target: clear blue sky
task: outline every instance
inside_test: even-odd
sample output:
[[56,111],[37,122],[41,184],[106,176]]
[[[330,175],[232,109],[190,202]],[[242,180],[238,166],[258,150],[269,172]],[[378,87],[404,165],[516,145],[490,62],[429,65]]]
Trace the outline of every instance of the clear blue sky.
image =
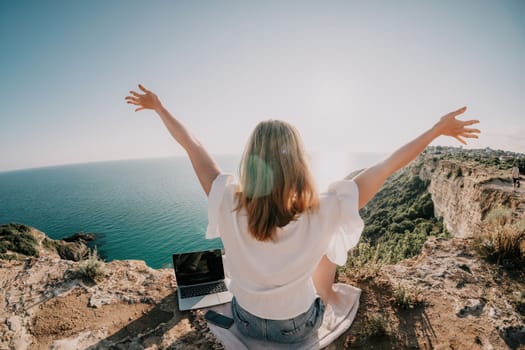
[[[441,115],[464,104],[469,106],[466,117],[481,119],[482,137],[469,147],[489,147],[525,152],[525,1],[189,1],[0,1],[0,170],[114,159],[158,157],[182,154],[182,150],[169,136],[156,116],[150,111],[135,112],[123,99],[140,82],[158,94],[170,110],[184,121],[213,153],[240,153],[250,132],[259,120],[270,118],[285,119],[299,127],[310,152],[389,152],[432,125]],[[455,144],[454,140],[440,138],[437,144]]]

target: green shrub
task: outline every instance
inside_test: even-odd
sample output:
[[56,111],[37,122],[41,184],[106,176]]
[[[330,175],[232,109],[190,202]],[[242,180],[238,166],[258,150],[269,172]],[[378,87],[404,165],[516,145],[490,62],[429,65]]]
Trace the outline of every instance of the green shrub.
[[17,256],[10,254],[6,254],[0,253],[0,259],[7,260],[16,260],[17,258]]
[[399,226],[401,230],[400,232],[411,231],[413,230],[415,226],[414,227],[414,222],[410,220],[404,219],[399,225]]
[[0,253],[5,253],[9,251],[29,256],[39,256],[38,247],[38,243],[34,236],[32,235],[28,226],[17,224],[0,225]]
[[95,283],[99,282],[103,279],[105,272],[104,266],[104,262],[102,261],[98,255],[96,247],[91,253],[90,251],[88,258],[80,262],[77,272],[80,277],[90,280]]
[[410,167],[389,179],[373,199],[360,211],[365,224],[361,242],[367,244],[349,253],[349,258],[354,262],[349,262],[350,268],[360,264],[354,261],[367,265],[372,250],[378,258],[373,262],[373,271],[377,266],[377,261],[383,263],[395,263],[399,261],[419,254],[425,241],[431,236],[442,237],[451,237],[445,229],[441,219],[434,218],[434,207],[431,196],[427,189],[429,182],[419,178],[413,167]]
[[38,256],[38,252],[36,240],[30,235],[28,234],[23,234],[19,236],[14,240],[14,244],[16,248],[15,250],[20,253],[25,255],[32,256]]
[[46,237],[46,238],[43,239],[42,244],[43,247],[54,252],[56,252],[57,244],[55,240],[50,239]]

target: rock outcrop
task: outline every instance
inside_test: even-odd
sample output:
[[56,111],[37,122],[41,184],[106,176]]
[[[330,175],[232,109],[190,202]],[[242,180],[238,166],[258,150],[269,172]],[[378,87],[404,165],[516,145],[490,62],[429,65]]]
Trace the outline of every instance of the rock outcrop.
[[431,154],[426,154],[420,158],[421,165],[419,175],[423,180],[431,180],[428,190],[431,194],[436,216],[442,218],[447,228],[454,236],[463,237],[476,236],[479,232],[479,228],[488,212],[499,206],[504,206],[513,210],[515,221],[523,218],[525,214],[525,190],[514,191],[508,172],[488,167],[474,161],[460,160],[454,158],[444,159],[438,158]]
[[0,253],[4,259],[15,258],[22,256],[31,256],[48,255],[57,256],[63,259],[77,261],[87,258],[90,252],[87,243],[94,239],[95,235],[87,233],[76,233],[71,236],[58,240],[52,239],[40,231],[23,224],[12,223],[0,225]]
[[[525,274],[516,272],[510,273],[481,260],[471,248],[473,242],[464,238],[441,239],[431,238],[425,244],[420,255],[393,265],[383,266],[375,277],[363,280],[356,280],[351,274],[343,274],[340,278],[346,282],[360,287],[363,291],[360,308],[355,322],[345,340],[340,339],[338,344],[342,349],[345,345],[352,349],[463,349],[467,350],[484,349],[525,349]],[[370,333],[370,320],[382,320],[385,330],[380,334]]]
[[[178,311],[175,280],[171,269],[152,270],[142,261],[122,260],[104,264],[104,276],[96,285],[78,273],[83,262],[62,259],[52,250],[40,246],[38,257],[7,260],[0,259],[0,349],[11,349],[16,350],[33,349],[183,349],[220,348],[206,330],[200,314]],[[30,227],[30,231],[40,242],[47,238],[43,233]]]

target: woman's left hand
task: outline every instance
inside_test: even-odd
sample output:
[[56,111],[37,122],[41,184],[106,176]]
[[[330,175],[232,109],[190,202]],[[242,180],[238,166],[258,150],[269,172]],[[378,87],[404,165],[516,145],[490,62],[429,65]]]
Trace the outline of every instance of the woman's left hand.
[[129,92],[131,95],[126,96],[125,98],[128,104],[133,104],[139,106],[139,107],[135,109],[135,112],[145,109],[151,109],[157,111],[162,107],[160,100],[156,94],[147,89],[139,83],[138,88],[144,92],[144,94],[140,94],[134,91]]

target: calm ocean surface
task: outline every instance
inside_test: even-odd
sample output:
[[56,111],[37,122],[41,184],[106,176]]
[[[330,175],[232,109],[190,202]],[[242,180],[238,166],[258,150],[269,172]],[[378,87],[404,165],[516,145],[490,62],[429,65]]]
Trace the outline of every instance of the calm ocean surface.
[[[22,223],[35,227],[56,240],[80,231],[98,234],[94,243],[107,261],[117,259],[143,259],[150,267],[159,268],[170,264],[172,253],[217,247],[222,247],[220,240],[205,240],[204,235],[207,222],[206,198],[187,157],[117,161],[50,167],[0,173],[0,224],[12,222]],[[376,154],[352,155],[346,163],[350,166],[346,172],[369,165],[381,157]],[[236,174],[239,156],[219,156],[215,158],[223,171]],[[326,165],[314,159],[314,173],[326,173]]]

